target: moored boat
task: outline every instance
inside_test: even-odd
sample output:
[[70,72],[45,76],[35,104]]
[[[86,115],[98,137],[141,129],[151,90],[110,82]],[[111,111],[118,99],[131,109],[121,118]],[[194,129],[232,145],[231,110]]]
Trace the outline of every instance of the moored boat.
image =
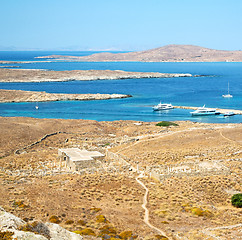
[[159,104],[152,107],[153,109],[153,111],[168,110],[175,108],[171,105],[173,104],[162,103],[160,102]]
[[225,116],[223,117],[227,117],[235,115],[235,113],[231,111],[227,112],[226,111],[223,115]]
[[193,115],[191,116],[198,116],[213,115],[218,115],[221,113],[215,109],[213,109],[205,108],[205,104],[203,107],[200,107],[196,110],[192,112],[189,112]]
[[222,96],[222,97],[227,98],[232,98],[233,97],[229,92],[229,81],[228,83],[228,93],[223,95]]

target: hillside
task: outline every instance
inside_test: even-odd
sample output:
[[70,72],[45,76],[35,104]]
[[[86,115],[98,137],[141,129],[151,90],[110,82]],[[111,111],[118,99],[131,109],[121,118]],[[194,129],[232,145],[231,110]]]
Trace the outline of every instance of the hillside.
[[[100,122],[89,120],[64,120],[58,119],[10,118],[0,117],[1,134],[0,139],[0,223],[1,221],[1,207],[7,212],[11,213],[25,221],[25,230],[29,231],[37,226],[52,226],[51,223],[57,223],[66,230],[73,231],[82,235],[87,234],[105,239],[135,239],[139,240],[180,239],[241,239],[242,218],[241,209],[231,206],[231,198],[234,193],[241,193],[241,162],[242,124],[209,124],[186,122],[177,122],[178,126],[161,127],[149,122],[120,121],[108,122]],[[81,172],[72,172],[59,162],[58,149],[73,147],[106,153],[111,153],[119,158],[110,160],[107,156],[105,161]],[[140,181],[149,189],[147,208],[149,212],[149,220],[152,225],[165,232],[168,238],[163,237],[147,225],[144,221],[145,213],[142,207],[144,202],[145,190],[136,180],[138,176]],[[142,176],[135,169],[143,172]],[[209,238],[212,234],[215,238]],[[2,230],[0,225],[0,235]]]
[[38,58],[49,58],[80,61],[92,61],[96,62],[105,61],[132,61],[155,62],[242,62],[242,51],[230,51],[210,49],[198,46],[188,45],[168,45],[162,47],[148,50],[144,51],[131,52],[125,53],[119,53],[115,54],[107,52],[99,53],[88,56],[81,57],[71,56],[64,56],[56,55],[40,57]]

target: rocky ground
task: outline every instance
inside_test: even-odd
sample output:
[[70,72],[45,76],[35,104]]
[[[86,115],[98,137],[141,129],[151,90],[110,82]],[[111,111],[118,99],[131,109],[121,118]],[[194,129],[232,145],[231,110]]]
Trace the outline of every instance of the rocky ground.
[[[187,122],[177,122],[179,126],[165,127],[160,127],[152,123],[127,121],[102,122],[83,120],[66,120],[19,118],[1,118],[0,120],[1,133],[0,138],[0,190],[1,194],[0,205],[7,211],[21,218],[27,223],[31,225],[34,221],[56,223],[70,231],[75,231],[83,236],[102,237],[104,233],[110,236],[126,239],[166,239],[143,223],[144,212],[142,208],[144,190],[135,179],[139,173],[131,171],[98,171],[88,174],[80,175],[69,172],[58,165],[57,156],[58,148],[71,147],[76,147],[99,151],[104,153],[108,150],[123,156],[130,165],[144,172],[145,177],[139,179],[149,188],[148,207],[150,214],[150,223],[167,233],[169,239],[233,239],[241,239],[241,210],[232,206],[230,201],[232,194],[241,192],[242,128],[241,124],[206,124]],[[228,168],[229,172],[210,175],[185,176],[179,177],[175,175],[160,182],[150,176],[148,169],[153,166],[177,164],[184,164],[188,162],[218,163]],[[42,141],[37,141],[47,134],[51,135]],[[31,145],[34,141],[39,143]]]
[[61,71],[50,71],[34,69],[8,69],[0,68],[0,82],[50,82],[63,81],[86,80],[98,80],[115,79],[146,78],[158,78],[181,77],[191,77],[191,74],[175,74],[152,72],[127,72],[119,70],[113,70],[115,71],[107,70],[83,70]]

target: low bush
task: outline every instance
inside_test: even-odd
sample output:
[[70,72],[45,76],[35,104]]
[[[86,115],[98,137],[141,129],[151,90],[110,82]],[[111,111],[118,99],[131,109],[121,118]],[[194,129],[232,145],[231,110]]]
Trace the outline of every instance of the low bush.
[[239,194],[234,194],[231,199],[231,202],[233,206],[240,208],[242,208],[242,193],[237,193]]
[[73,220],[72,220],[68,220],[64,223],[68,225],[75,223],[74,222]]
[[157,123],[156,126],[161,126],[165,127],[172,126],[178,126],[178,124],[171,122],[167,121],[164,121]]
[[197,207],[195,207],[191,209],[191,212],[195,215],[199,216],[203,216],[204,215],[204,211],[201,209]]
[[12,240],[13,238],[11,237],[15,234],[13,232],[9,232],[9,231],[4,232],[0,231],[0,239],[3,240]]
[[61,222],[59,218],[56,216],[54,215],[50,217],[49,220],[51,223],[56,223],[57,224]]
[[98,215],[96,218],[96,222],[101,223],[109,223],[109,222],[104,215]]
[[115,228],[111,226],[107,225],[104,226],[98,229],[101,231],[99,232],[98,237],[105,237],[105,235],[109,235],[111,237],[116,237],[117,232]]
[[78,220],[77,223],[78,225],[85,226],[86,225],[86,221],[82,220]]
[[90,228],[86,228],[86,229],[74,231],[74,233],[82,235],[96,236],[95,232],[91,229]]
[[90,210],[93,212],[98,212],[102,210],[101,208],[92,207]]
[[131,237],[132,237],[132,231],[125,231],[123,232],[122,232],[118,235],[123,239],[127,239]]
[[155,235],[155,238],[158,240],[168,240],[168,238],[162,235]]
[[22,200],[18,201],[14,201],[13,205],[16,207],[23,208],[27,208],[28,207],[25,203],[24,205],[24,201]]

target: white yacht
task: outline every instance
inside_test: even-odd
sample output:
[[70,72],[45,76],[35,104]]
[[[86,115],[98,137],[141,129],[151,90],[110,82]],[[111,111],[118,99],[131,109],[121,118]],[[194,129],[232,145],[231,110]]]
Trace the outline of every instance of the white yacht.
[[223,96],[221,97],[228,98],[232,98],[233,97],[229,92],[229,81],[228,83],[228,94],[221,95]]
[[218,115],[221,113],[215,109],[213,109],[205,108],[205,104],[203,107],[199,107],[198,109],[193,112],[189,112],[193,115],[191,116],[196,116],[211,115]]
[[171,105],[173,104],[161,103],[161,102],[157,105],[153,106],[153,111],[168,110],[175,108]]

